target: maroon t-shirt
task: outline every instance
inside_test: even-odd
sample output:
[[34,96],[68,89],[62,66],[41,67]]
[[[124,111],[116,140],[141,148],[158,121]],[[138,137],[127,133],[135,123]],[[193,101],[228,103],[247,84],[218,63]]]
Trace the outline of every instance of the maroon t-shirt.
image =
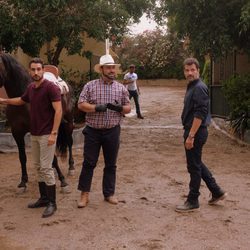
[[22,100],[30,104],[30,119],[31,117],[30,131],[31,135],[39,136],[44,135],[50,134],[53,127],[55,112],[51,102],[61,101],[61,95],[60,90],[55,84],[51,82],[46,79],[45,78],[38,88],[35,88],[35,83],[31,83],[28,87],[25,92],[21,97]]

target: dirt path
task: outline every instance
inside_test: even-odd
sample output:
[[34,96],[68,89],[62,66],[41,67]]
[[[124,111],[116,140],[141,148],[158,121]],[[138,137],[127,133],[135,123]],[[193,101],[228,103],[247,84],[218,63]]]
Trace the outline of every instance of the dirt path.
[[[27,203],[38,197],[35,173],[30,162],[30,154],[28,155],[30,180],[27,191],[23,193],[17,192],[16,186],[19,180],[19,168],[18,157],[17,153],[0,154],[1,173],[0,184],[0,250],[50,250],[103,249],[112,250],[125,249],[134,250],[172,249],[181,250],[245,249],[249,249],[250,223],[250,148],[239,145],[218,131],[211,127],[209,139],[204,149],[204,161],[214,173],[217,180],[229,194],[228,199],[216,206],[208,206],[209,193],[206,187],[202,184],[200,202],[201,208],[199,212],[188,214],[179,214],[174,211],[175,205],[183,202],[184,197],[187,192],[189,179],[186,168],[182,139],[182,131],[179,117],[181,112],[184,92],[184,88],[162,87],[142,87],[141,103],[145,120],[139,120],[134,117],[126,117],[123,124],[120,153],[118,163],[117,194],[120,202],[118,206],[109,205],[103,201],[101,186],[103,159],[99,161],[94,177],[89,206],[83,209],[77,209],[76,202],[80,193],[76,190],[82,159],[82,148],[74,149],[75,164],[77,168],[75,176],[66,178],[70,185],[71,193],[67,194],[60,193],[58,187],[58,212],[50,218],[45,219],[41,218],[42,209],[33,210],[27,209]],[[66,165],[63,163],[63,169],[66,174]]]

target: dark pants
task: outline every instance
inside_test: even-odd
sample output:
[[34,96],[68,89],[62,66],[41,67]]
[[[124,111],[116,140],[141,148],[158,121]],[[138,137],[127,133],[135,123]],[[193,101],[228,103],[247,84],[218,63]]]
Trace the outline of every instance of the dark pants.
[[[192,203],[198,202],[198,198],[200,194],[199,189],[200,189],[201,179],[205,182],[208,188],[214,197],[218,197],[222,194],[222,190],[220,188],[217,184],[212,174],[206,166],[202,161],[202,150],[203,146],[206,142],[208,135],[207,128],[200,127],[195,136],[194,146],[190,151],[185,148],[187,164],[187,168],[190,175],[189,192],[187,200]],[[188,135],[190,130],[185,130],[184,135],[184,143]]]
[[94,169],[96,166],[98,160],[101,147],[102,147],[105,164],[103,175],[103,180],[102,184],[104,197],[109,197],[115,193],[116,173],[116,164],[118,153],[120,141],[120,125],[110,129],[94,129],[88,126],[86,126],[83,131],[84,137],[85,137],[84,144],[84,151],[83,155],[84,159],[81,173],[79,179],[78,190],[85,192],[90,192],[91,186]]
[[137,115],[141,115],[139,102],[139,98],[138,91],[136,90],[129,90],[129,97],[130,101],[133,96],[133,98],[135,103],[136,111]]

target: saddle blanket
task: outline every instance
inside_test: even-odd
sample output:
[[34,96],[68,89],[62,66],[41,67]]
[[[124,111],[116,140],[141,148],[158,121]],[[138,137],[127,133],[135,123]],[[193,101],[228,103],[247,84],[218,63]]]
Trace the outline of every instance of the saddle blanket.
[[66,82],[63,80],[58,76],[58,78],[56,78],[56,77],[53,73],[49,72],[44,72],[44,78],[52,82],[59,87],[62,95],[67,93],[69,92],[69,88]]

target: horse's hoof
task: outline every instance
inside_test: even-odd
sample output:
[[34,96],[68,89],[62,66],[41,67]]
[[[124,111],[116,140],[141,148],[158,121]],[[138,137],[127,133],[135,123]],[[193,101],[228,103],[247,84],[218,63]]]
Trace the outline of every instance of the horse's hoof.
[[25,181],[21,181],[19,185],[18,184],[18,188],[26,188],[27,186],[26,187],[26,182]]
[[26,192],[27,191],[27,187],[20,187],[22,188],[18,187],[17,192],[17,194],[22,194]]
[[75,174],[75,169],[71,169],[73,170],[68,170],[68,176],[74,176]]
[[61,193],[62,193],[66,194],[71,193],[69,186],[69,185],[62,187],[61,185]]
[[61,181],[61,186],[62,188],[68,186],[68,183],[64,180]]

